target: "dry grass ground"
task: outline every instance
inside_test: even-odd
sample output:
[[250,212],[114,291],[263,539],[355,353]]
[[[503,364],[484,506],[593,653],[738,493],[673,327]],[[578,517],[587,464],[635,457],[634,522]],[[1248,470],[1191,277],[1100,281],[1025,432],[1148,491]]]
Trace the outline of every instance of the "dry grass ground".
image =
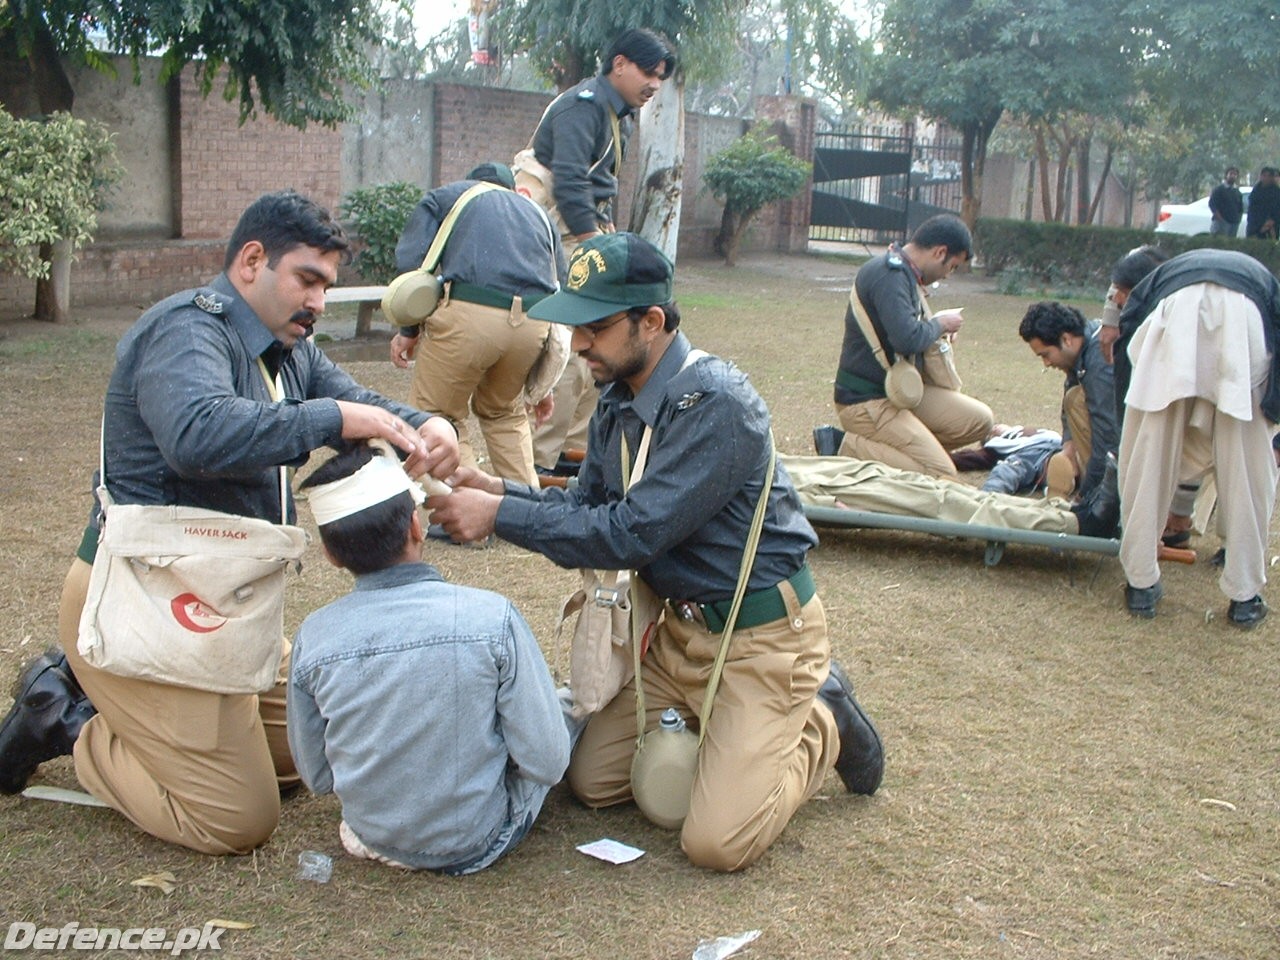
[[[401,873],[341,856],[335,800],[302,795],[286,801],[279,832],[253,856],[217,859],[193,855],[147,838],[110,811],[7,798],[0,800],[0,927],[21,919],[45,926],[183,927],[223,917],[255,925],[222,935],[223,952],[244,957],[688,958],[700,939],[760,928],[763,935],[741,955],[756,958],[1134,958],[1240,960],[1280,956],[1280,706],[1276,699],[1277,623],[1243,634],[1223,624],[1225,603],[1208,564],[1167,569],[1160,618],[1139,624],[1124,613],[1119,563],[1011,545],[998,567],[983,567],[983,544],[885,532],[827,530],[813,560],[832,627],[832,642],[885,736],[889,763],[884,786],[873,799],[848,797],[834,775],[759,864],[737,876],[718,876],[688,866],[673,836],[649,826],[631,806],[591,813],[557,787],[532,835],[513,856],[481,875],[461,880]],[[0,446],[0,677],[51,640],[61,579],[82,528],[112,345],[134,311],[113,309],[66,328],[0,322],[0,375],[6,412]],[[752,258],[733,271],[711,262],[683,264],[678,288],[690,337],[745,368],[773,410],[780,449],[808,453],[812,425],[831,419],[830,390],[851,266],[834,260]],[[938,302],[967,307],[959,355],[967,387],[1009,421],[1053,425],[1062,381],[1041,369],[1015,332],[1029,298],[1000,296],[984,277],[952,280]],[[555,668],[565,669],[568,655],[553,645],[554,614],[575,576],[508,545],[472,550],[429,542],[427,555],[452,579],[507,592],[526,613]],[[314,548],[301,580],[292,585],[287,625],[347,588]],[[631,866],[610,867],[575,853],[574,846],[607,835],[649,851]],[[378,347],[375,358],[346,364],[357,378],[398,397],[409,388]],[[297,853],[308,848],[335,856],[334,877],[326,886],[295,880]],[[168,895],[129,882],[161,870],[175,874],[178,888]],[[73,767],[65,759],[42,767],[43,782],[75,787]],[[1196,544],[1205,558],[1219,545],[1208,535]]]

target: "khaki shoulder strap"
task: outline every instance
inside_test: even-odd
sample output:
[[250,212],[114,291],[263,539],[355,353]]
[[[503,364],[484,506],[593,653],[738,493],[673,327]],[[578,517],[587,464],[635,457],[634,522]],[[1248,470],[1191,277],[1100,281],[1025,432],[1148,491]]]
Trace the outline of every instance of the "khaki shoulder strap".
[[495,184],[482,181],[474,184],[461,194],[449,211],[436,234],[423,262],[422,269],[430,273],[435,270],[443,254],[444,247],[453,228],[462,211],[471,200],[482,193],[503,188]]

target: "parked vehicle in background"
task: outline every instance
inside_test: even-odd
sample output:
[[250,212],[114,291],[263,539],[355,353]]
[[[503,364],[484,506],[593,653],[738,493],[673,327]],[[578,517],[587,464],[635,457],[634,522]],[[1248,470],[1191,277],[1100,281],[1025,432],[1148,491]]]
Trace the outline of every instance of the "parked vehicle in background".
[[[1180,234],[1189,236],[1209,234],[1212,217],[1209,207],[1209,198],[1207,195],[1190,203],[1184,204],[1162,204],[1155,232]],[[1240,190],[1244,200],[1244,208],[1247,215],[1250,186],[1241,186]],[[1237,231],[1237,237],[1244,237],[1244,217]]]

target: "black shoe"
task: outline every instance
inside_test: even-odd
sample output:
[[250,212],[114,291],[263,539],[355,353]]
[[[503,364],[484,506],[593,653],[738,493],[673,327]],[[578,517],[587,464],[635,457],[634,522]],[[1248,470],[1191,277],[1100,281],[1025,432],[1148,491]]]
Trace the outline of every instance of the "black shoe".
[[1222,567],[1225,565],[1226,555],[1226,547],[1220,547],[1212,556],[1208,562],[1213,566],[1218,567]]
[[1126,584],[1125,594],[1128,611],[1133,616],[1145,619],[1154,619],[1156,615],[1156,607],[1163,594],[1162,584],[1158,581],[1149,588],[1137,588]]
[[1077,517],[1080,535],[1089,537],[1114,538],[1118,531],[1120,515],[1120,500],[1118,492],[1118,465],[1114,456],[1108,453],[1103,477],[1083,500],[1071,508]]
[[840,739],[840,749],[835,767],[849,792],[867,795],[874,794],[882,781],[884,766],[883,748],[880,735],[855,699],[852,687],[842,667],[833,659],[830,663],[830,673],[816,694],[830,709],[836,721]]
[[97,712],[75,680],[64,654],[51,648],[25,668],[14,687],[14,704],[0,726],[0,794],[15,794],[21,792],[40,763],[70,753],[82,727]]
[[1233,625],[1246,629],[1251,629],[1259,623],[1267,616],[1268,608],[1264,600],[1258,594],[1252,598],[1242,601],[1233,600],[1229,602],[1228,611],[1228,619]]
[[837,427],[829,425],[823,425],[813,429],[813,440],[816,453],[820,456],[837,456],[846,433]]

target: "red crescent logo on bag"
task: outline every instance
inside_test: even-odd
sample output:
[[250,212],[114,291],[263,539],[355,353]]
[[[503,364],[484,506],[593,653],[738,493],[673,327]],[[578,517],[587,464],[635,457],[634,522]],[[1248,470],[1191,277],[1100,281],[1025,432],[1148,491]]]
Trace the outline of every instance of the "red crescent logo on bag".
[[189,592],[176,596],[171,602],[171,609],[176,621],[184,628],[195,633],[209,633],[217,630],[227,622],[226,618],[207,606],[194,594]]

